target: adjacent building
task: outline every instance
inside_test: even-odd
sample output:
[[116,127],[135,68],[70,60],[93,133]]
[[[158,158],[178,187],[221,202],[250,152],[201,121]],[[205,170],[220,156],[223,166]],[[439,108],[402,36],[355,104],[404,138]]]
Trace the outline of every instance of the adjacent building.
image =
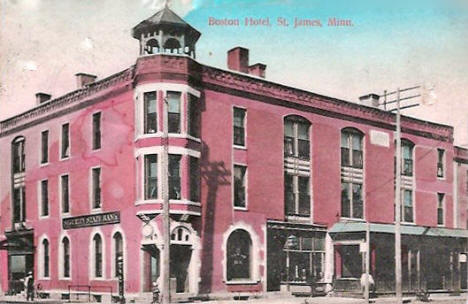
[[[67,298],[90,293],[97,301],[118,294],[118,259],[123,256],[125,297],[137,299],[150,294],[153,282],[163,283],[159,278],[166,268],[161,262],[163,243],[161,216],[164,190],[169,195],[171,222],[171,288],[175,296],[190,297],[207,294],[228,296],[274,291],[298,290],[317,281],[339,290],[358,290],[364,262],[362,249],[365,240],[366,222],[370,222],[371,271],[378,291],[394,291],[394,229],[395,165],[402,167],[402,254],[404,290],[459,290],[466,287],[466,274],[468,187],[468,150],[453,146],[453,127],[402,116],[402,163],[395,164],[395,115],[372,105],[378,95],[363,96],[361,105],[271,82],[265,79],[266,66],[260,63],[249,64],[249,49],[235,47],[227,53],[227,71],[195,61],[196,43],[201,34],[166,7],[133,28],[133,37],[140,43],[140,56],[132,67],[100,80],[91,74],[77,73],[77,89],[54,100],[46,93],[36,93],[37,105],[30,110],[0,122],[0,266],[0,284],[3,291],[22,289],[21,280],[28,271],[33,271],[36,283],[48,296]],[[168,176],[168,189],[163,187],[162,176]]]

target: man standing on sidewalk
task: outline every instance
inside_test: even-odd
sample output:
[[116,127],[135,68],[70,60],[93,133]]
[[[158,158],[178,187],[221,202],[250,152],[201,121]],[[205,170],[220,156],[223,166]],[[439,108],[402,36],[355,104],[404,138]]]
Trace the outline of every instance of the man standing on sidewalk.
[[26,294],[26,299],[27,301],[31,300],[32,302],[34,299],[34,281],[31,270],[27,275],[24,282],[25,286]]

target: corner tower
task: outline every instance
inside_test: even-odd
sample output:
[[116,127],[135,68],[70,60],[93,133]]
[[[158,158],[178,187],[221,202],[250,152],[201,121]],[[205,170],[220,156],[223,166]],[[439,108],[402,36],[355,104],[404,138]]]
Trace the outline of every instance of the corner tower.
[[145,55],[166,53],[175,54],[183,54],[195,58],[195,45],[201,34],[166,6],[152,16],[141,22],[132,29],[132,36],[140,41],[140,56]]

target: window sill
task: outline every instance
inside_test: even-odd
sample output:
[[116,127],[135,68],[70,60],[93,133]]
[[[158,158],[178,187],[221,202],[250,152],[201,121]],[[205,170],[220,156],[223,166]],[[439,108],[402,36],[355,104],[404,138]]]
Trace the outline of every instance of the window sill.
[[366,222],[366,220],[365,219],[357,218],[341,217],[340,216],[340,220],[343,220],[349,222]]
[[59,277],[59,280],[70,281],[73,279],[70,277]]
[[68,157],[61,157],[60,156],[59,161],[65,161],[70,159],[70,156],[66,156]]
[[201,139],[199,137],[195,137],[191,135],[187,134],[186,138],[197,142],[201,143]]
[[259,283],[261,281],[255,280],[244,279],[241,279],[237,280],[225,281],[225,284],[228,285],[254,285]]
[[91,153],[93,153],[101,151],[102,147],[98,147],[100,148],[93,148],[91,149]]
[[38,165],[41,167],[45,167],[49,165],[49,162],[42,163],[42,162]]
[[43,220],[51,218],[50,217],[50,215],[41,215],[40,217],[39,215],[39,220]]
[[233,148],[239,150],[247,150],[247,147],[245,146],[233,145]]
[[97,213],[102,212],[102,207],[98,207],[100,208],[92,208],[91,210],[92,215],[93,214]]
[[233,206],[233,208],[235,211],[239,211],[246,212],[248,211],[248,208],[246,207]]
[[38,280],[43,281],[49,281],[52,279],[49,277],[39,277]]

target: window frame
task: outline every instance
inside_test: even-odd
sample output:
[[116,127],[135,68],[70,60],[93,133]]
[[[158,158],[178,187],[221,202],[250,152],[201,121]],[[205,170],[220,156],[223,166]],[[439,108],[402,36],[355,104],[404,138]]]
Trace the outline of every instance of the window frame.
[[[44,166],[48,164],[49,162],[49,131],[48,129],[46,130],[41,131],[41,139],[40,156],[39,160],[40,166]],[[44,143],[45,140],[45,145]]]
[[91,242],[91,253],[90,255],[92,260],[91,265],[91,272],[90,277],[95,280],[100,280],[105,279],[105,262],[104,239],[100,232],[96,232],[92,235]]
[[[341,218],[357,220],[365,220],[365,209],[364,194],[363,196],[364,190],[364,186],[362,182],[341,180],[341,189],[340,216]],[[362,211],[361,209],[362,217],[356,217],[354,214],[354,193],[353,189],[354,189],[353,185],[360,185],[361,194],[360,192],[361,199]],[[349,204],[349,216],[343,216],[343,185],[347,183],[347,189]]]
[[[169,200],[182,200],[182,168],[182,159],[183,155],[181,154],[177,154],[169,153],[168,156],[168,166],[167,170],[168,176],[168,194]],[[178,158],[177,162],[178,164],[178,171],[177,169],[178,176],[172,176],[171,173],[171,166],[172,162],[171,158],[174,159]],[[175,181],[179,191],[178,193],[178,197],[172,197],[172,194],[177,192],[174,187],[175,185],[172,183]]]
[[[167,126],[167,133],[170,134],[181,134],[183,133],[182,129],[183,113],[184,113],[183,108],[183,95],[181,91],[176,91],[169,90],[165,91],[166,108],[166,112],[167,122],[165,125]],[[170,100],[176,100],[174,99],[169,99],[169,95],[172,95],[170,94],[174,94],[179,96],[178,102],[179,100],[178,108],[179,106],[179,112],[170,112]],[[169,114],[178,114],[178,128],[177,132],[175,132],[171,131],[171,115]]]
[[[70,192],[70,175],[71,174],[67,173],[59,176],[59,194],[60,210],[61,214],[69,214],[71,213],[71,209],[70,198],[71,197]],[[67,211],[64,210],[64,186],[63,182],[65,177],[67,178]]]
[[[71,135],[70,128],[70,122],[66,122],[61,125],[60,134],[60,139],[59,156],[59,160],[66,160],[70,158],[71,156],[71,138],[70,133]],[[65,134],[65,125],[67,127],[67,131]],[[67,148],[64,147],[65,143],[67,144]],[[66,134],[66,140],[65,142],[64,138]]]
[[[441,148],[437,148],[437,172],[437,178],[442,180],[445,179],[446,175],[446,152],[445,150]],[[441,169],[441,170],[440,174],[439,172],[439,165]]]
[[[71,241],[69,236],[66,235],[61,237],[59,247],[60,248],[58,257],[59,271],[59,279],[62,280],[71,280],[72,278],[72,262],[71,264],[72,256]],[[64,250],[66,249],[65,244],[65,240],[67,240],[67,248],[68,250]],[[67,256],[67,251],[68,251],[68,255]]]
[[[305,118],[301,116],[294,115],[290,115],[283,118],[283,154],[285,158],[290,157],[297,158],[303,160],[310,161],[311,155],[310,151],[311,147],[311,123]],[[300,142],[305,140],[307,143],[307,155],[302,155],[300,147],[301,147]],[[307,139],[300,139],[300,126],[306,127],[307,131]],[[286,136],[286,123],[291,123],[293,132],[292,136]],[[286,138],[290,138],[292,141],[292,153],[287,152],[287,148],[289,145],[289,141],[288,144]]]
[[100,150],[102,147],[102,112],[101,111],[93,113],[92,118],[92,150],[95,151]]
[[[158,90],[150,90],[148,91],[142,92],[142,102],[143,112],[142,110],[143,116],[143,124],[142,135],[155,134],[159,131],[159,124],[158,126],[159,121],[158,117],[159,113],[158,108],[159,103],[158,102]],[[155,118],[154,124],[155,122],[155,127],[154,132],[150,132],[151,129],[148,128],[149,115],[153,113],[148,113],[148,106],[147,106],[151,100],[146,100],[146,96],[154,93],[155,97],[154,102],[155,110],[154,114]]]
[[[102,169],[99,165],[95,167],[91,167],[90,170],[90,197],[91,209],[92,211],[97,210],[101,210],[102,208],[103,203],[102,186]],[[98,170],[99,172],[99,181],[98,185],[95,185],[95,177],[94,172]],[[99,202],[98,206],[96,203],[96,199],[97,193],[96,192],[97,188],[99,190]]]
[[[11,147],[11,167],[13,175],[23,173],[25,172],[26,161],[25,144],[26,141],[24,136],[19,136],[12,140]],[[18,163],[18,165],[14,164]]]
[[[437,226],[445,226],[445,222],[446,204],[446,193],[437,192]],[[441,218],[442,222],[439,222],[439,210],[441,210]]]
[[[401,139],[401,175],[404,176],[412,177],[415,175],[414,172],[414,150],[415,146],[413,142],[410,141],[405,139]],[[404,155],[403,151],[404,147],[408,147],[409,148],[410,156],[409,160],[411,161],[411,168],[409,173],[405,168],[406,161],[409,158],[405,158]]]
[[[159,154],[155,153],[151,153],[147,154],[144,154],[142,160],[143,158],[143,199],[146,200],[155,200],[159,198]],[[149,167],[147,167],[148,162],[150,157],[155,157],[156,163],[156,176],[154,177],[149,177],[148,174]],[[149,187],[148,189],[149,182],[149,178],[155,178],[156,187],[155,189],[155,193],[156,197],[153,198],[148,195]]]
[[[226,283],[232,283],[249,281],[253,280],[254,273],[253,269],[254,265],[254,249],[252,237],[249,231],[245,229],[241,228],[236,228],[230,232],[226,240],[225,254],[226,260],[225,268],[226,268]],[[232,277],[232,266],[236,263],[230,263],[232,257],[230,257],[231,250],[235,248],[242,248],[237,244],[230,245],[231,238],[235,237],[238,233],[245,234],[242,236],[248,236],[248,240],[244,240],[248,243],[248,270],[245,272],[248,272],[248,277]]]
[[[245,164],[237,163],[233,163],[232,185],[232,205],[234,209],[241,210],[248,210],[248,166]],[[237,190],[236,175],[236,168],[243,168],[243,190],[244,194],[243,196],[244,200],[244,204],[243,206],[239,205],[236,204]]]
[[[40,242],[40,256],[39,271],[40,279],[45,280],[49,280],[50,278],[50,242],[47,237],[43,237]],[[47,247],[46,249],[45,243],[47,243]]]
[[[25,223],[26,221],[26,191],[25,186],[26,185],[22,184],[18,186],[13,186],[12,196],[11,201],[12,199],[12,206],[11,210],[12,214],[12,223],[13,225],[17,223]],[[19,212],[18,215],[18,221],[16,221],[16,214],[17,210]],[[16,200],[18,200],[18,205],[16,201]],[[17,204],[19,208],[16,208]],[[18,195],[18,198],[15,197]],[[18,193],[15,192],[18,191]]]
[[[341,129],[340,136],[340,159],[341,167],[346,167],[360,169],[364,169],[364,137],[365,139],[364,133],[359,130],[355,128],[349,127]],[[357,136],[360,138],[360,150],[354,150],[353,145],[353,138]],[[355,164],[354,155],[354,151],[360,151],[361,155],[361,163]],[[343,149],[348,149],[348,160],[349,164],[345,164],[343,161]],[[347,146],[343,148],[343,135],[347,136],[346,142]]]
[[[247,148],[247,109],[243,107],[237,106],[233,106],[232,115],[232,144],[234,148],[238,148],[245,149]],[[236,126],[236,112],[238,112],[243,113],[242,122],[242,126]],[[242,139],[243,143],[236,143],[236,128],[242,130],[241,135],[242,133]]]
[[[413,189],[402,188],[401,191],[402,198],[401,199],[401,211],[400,219],[402,223],[414,224],[415,222],[415,214],[416,216],[415,209],[415,202],[414,198],[415,193],[414,193]],[[412,216],[411,221],[407,221],[405,215],[406,208],[405,201],[405,192],[410,192],[409,198],[410,196],[411,200],[411,210]]]
[[[201,137],[201,109],[200,98],[188,92],[186,93],[188,102],[187,111],[187,132],[188,136],[198,139]],[[193,115],[193,109],[195,109],[196,115]]]
[[39,207],[39,217],[40,219],[47,218],[50,216],[50,206],[49,201],[50,203],[49,194],[49,183],[48,179],[44,179],[39,181],[38,189],[39,189],[38,193],[39,199],[38,201],[40,202]]
[[189,197],[190,201],[195,202],[200,202],[201,200],[201,176],[200,159],[196,157],[189,155],[188,156],[189,178],[190,187],[189,192],[190,190]]
[[119,255],[117,249],[116,236],[120,234],[121,248],[121,255],[123,258],[123,266],[124,278],[126,273],[125,266],[126,264],[125,259],[125,244],[123,234],[119,229],[112,234],[112,278],[117,279],[119,274],[118,271],[118,259]]
[[[289,217],[291,216],[295,216],[303,218],[309,218],[312,216],[311,191],[311,177],[308,175],[301,175],[292,173],[287,170],[284,170],[283,178],[284,190],[284,203],[285,215]],[[288,199],[288,188],[292,188],[293,201],[294,207],[294,213],[288,213],[288,206],[289,202]],[[306,214],[301,213],[301,197],[306,196],[307,200],[308,209],[308,213]],[[307,178],[307,190],[306,194],[301,195],[300,178]],[[288,185],[286,176],[289,176],[291,179],[292,185]]]

